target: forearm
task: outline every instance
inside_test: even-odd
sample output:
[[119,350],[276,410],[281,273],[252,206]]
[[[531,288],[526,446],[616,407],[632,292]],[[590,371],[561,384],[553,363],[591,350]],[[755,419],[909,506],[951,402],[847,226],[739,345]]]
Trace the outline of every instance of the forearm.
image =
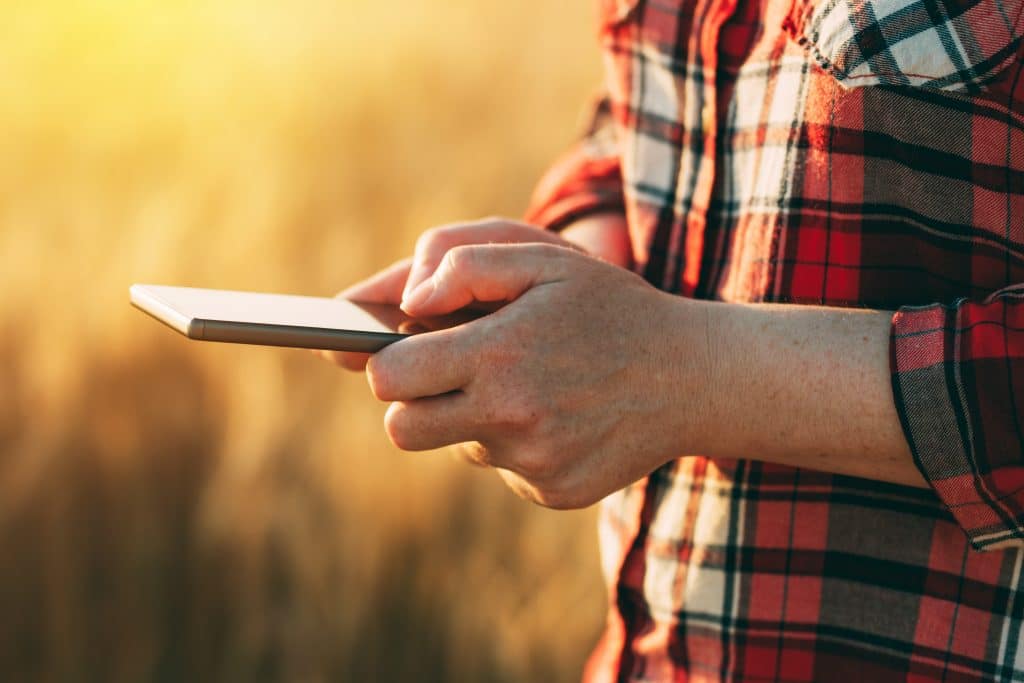
[[615,213],[600,213],[587,216],[578,220],[561,230],[559,234],[565,239],[583,249],[586,253],[623,268],[631,268],[633,263],[631,247],[627,223],[624,215]]
[[889,362],[890,312],[788,305],[704,303],[709,336],[707,404],[702,412],[707,418],[700,432],[708,455],[747,458],[915,486],[927,485],[915,465],[901,427],[892,396]]

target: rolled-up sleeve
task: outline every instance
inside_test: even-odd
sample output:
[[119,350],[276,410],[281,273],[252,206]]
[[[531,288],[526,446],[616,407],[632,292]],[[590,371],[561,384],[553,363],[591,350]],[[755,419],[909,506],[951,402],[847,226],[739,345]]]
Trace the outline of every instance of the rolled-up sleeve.
[[596,213],[624,211],[620,156],[617,135],[606,98],[600,99],[595,105],[586,133],[543,175],[535,190],[525,215],[527,222],[557,231],[578,219]]
[[892,318],[891,359],[894,399],[917,466],[977,549],[985,550],[1024,545],[1024,326],[1024,284],[1001,290],[982,302],[963,300],[950,304],[900,309]]

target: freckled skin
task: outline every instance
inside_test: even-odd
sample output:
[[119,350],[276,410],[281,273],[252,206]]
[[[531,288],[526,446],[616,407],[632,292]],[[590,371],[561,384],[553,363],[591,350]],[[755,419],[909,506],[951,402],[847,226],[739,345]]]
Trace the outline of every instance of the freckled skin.
[[623,267],[629,265],[624,219],[612,216],[575,226],[565,233],[580,244],[530,226],[495,219],[434,229],[419,240],[415,255],[342,294],[357,300],[398,302],[413,315],[439,315],[480,302],[503,305],[495,313],[461,327],[420,335],[388,347],[370,359],[354,354],[327,354],[346,367],[366,369],[371,388],[379,399],[391,402],[385,425],[390,438],[401,448],[418,451],[466,441],[469,459],[495,468],[515,493],[555,509],[587,506],[685,452],[762,460],[920,486],[925,484],[914,466],[893,406],[888,374],[889,313],[804,306],[727,304],[698,301],[663,294]]
[[[471,282],[496,268],[490,259],[523,258],[544,260],[554,270],[545,282],[531,282],[525,292],[504,288],[486,290],[486,295],[515,299],[497,313],[464,326],[456,353],[446,358],[431,338],[422,335],[381,351],[370,364],[370,374],[405,375],[432,363],[474,367],[473,375],[464,377],[456,371],[441,370],[439,378],[453,378],[457,386],[440,383],[431,389],[436,393],[457,391],[446,408],[436,399],[428,403],[404,399],[388,415],[388,432],[405,448],[430,448],[442,445],[455,433],[483,444],[488,462],[523,480],[516,490],[528,491],[531,498],[552,507],[582,507],[639,478],[679,454],[679,444],[690,440],[681,421],[677,430],[664,427],[678,417],[674,399],[679,387],[657,379],[690,354],[665,340],[682,331],[687,319],[672,314],[678,302],[633,274],[561,247],[548,245],[521,247],[493,245],[478,248],[475,263],[442,264],[439,279],[450,269],[472,272]],[[452,423],[439,423],[435,416],[461,403],[467,408]],[[419,309],[418,314],[430,315],[431,306],[451,306],[443,291],[438,302]],[[573,267],[573,278],[560,278],[558,268]]]

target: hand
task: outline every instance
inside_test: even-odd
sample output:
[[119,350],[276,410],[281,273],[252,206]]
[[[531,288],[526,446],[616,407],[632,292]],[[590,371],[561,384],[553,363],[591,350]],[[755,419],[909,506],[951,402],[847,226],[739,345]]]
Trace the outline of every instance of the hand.
[[[407,293],[432,275],[449,249],[461,245],[499,243],[542,243],[573,246],[559,235],[534,226],[504,219],[492,218],[479,221],[453,224],[427,230],[418,239],[413,257],[399,261],[377,274],[341,292],[336,296],[366,303],[378,303],[399,304]],[[370,354],[331,351],[318,351],[319,355],[349,370],[360,371],[365,368]]]
[[475,459],[496,468],[514,491],[543,505],[559,508],[583,507],[647,474],[697,441],[703,407],[679,402],[689,387],[703,385],[708,356],[699,304],[660,292],[632,273],[561,246],[523,245],[460,246],[447,251],[435,274],[408,293],[404,306],[413,316],[441,315],[474,302],[513,301],[497,312],[463,326],[409,338],[385,348],[370,359],[367,371],[373,393],[380,399],[391,402],[385,426],[394,444],[406,450],[431,449],[462,442],[476,442]]

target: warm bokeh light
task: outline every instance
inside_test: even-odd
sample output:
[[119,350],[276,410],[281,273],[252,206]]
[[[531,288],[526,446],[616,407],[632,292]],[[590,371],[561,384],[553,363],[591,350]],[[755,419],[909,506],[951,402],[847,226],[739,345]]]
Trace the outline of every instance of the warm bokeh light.
[[302,352],[187,342],[127,306],[127,286],[135,281],[326,295],[407,253],[421,229],[440,222],[521,211],[536,176],[574,134],[578,114],[600,78],[589,0],[561,2],[247,0],[35,0],[9,5],[0,28],[0,436],[0,677],[4,680],[564,680],[574,678],[599,630],[605,600],[598,573],[592,513],[556,513],[529,506],[510,495],[492,474],[466,466],[448,453],[404,455],[388,445],[381,426],[383,407],[372,400],[362,382]]

